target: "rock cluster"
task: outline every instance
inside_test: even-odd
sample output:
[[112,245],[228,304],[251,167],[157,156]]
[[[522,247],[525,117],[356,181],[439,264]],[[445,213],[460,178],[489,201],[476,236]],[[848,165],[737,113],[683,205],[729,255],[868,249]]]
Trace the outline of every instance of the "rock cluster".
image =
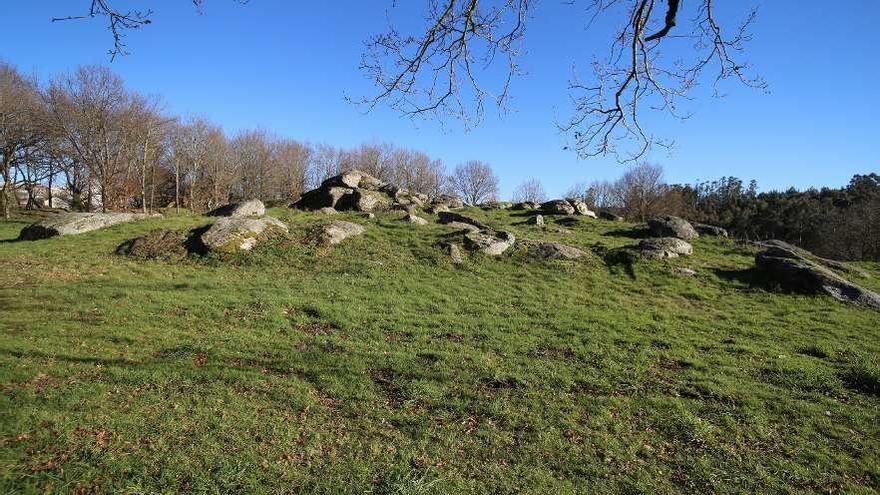
[[575,215],[575,214],[597,218],[596,213],[590,210],[586,203],[577,199],[558,199],[545,202],[539,205],[539,209],[545,214],[556,215]]
[[335,221],[318,227],[310,233],[308,240],[312,243],[319,246],[326,247],[338,244],[348,238],[361,235],[366,232],[366,228],[356,223],[344,221]]
[[53,216],[24,228],[19,235],[18,240],[33,240],[44,239],[56,236],[73,235],[85,233],[118,224],[130,222],[153,217],[161,217],[160,214],[108,213],[65,213]]
[[690,256],[693,252],[693,247],[687,242],[681,239],[673,237],[663,237],[659,238],[652,238],[644,239],[639,243],[637,248],[641,257],[648,259],[655,259],[676,258],[680,256]]
[[516,239],[512,233],[504,231],[496,231],[489,229],[485,229],[479,231],[466,233],[463,240],[465,248],[472,251],[478,251],[493,256],[500,255],[512,246]]
[[692,225],[697,232],[701,235],[712,236],[724,237],[728,237],[728,233],[726,229],[716,226],[707,224],[699,223],[692,223]]
[[442,211],[438,213],[439,223],[449,225],[466,230],[480,230],[489,229],[489,227],[485,224],[469,217],[453,212]]
[[265,216],[260,218],[250,217],[221,217],[202,234],[201,241],[205,248],[210,251],[223,252],[248,251],[261,242],[279,234],[288,234],[288,227],[282,222],[273,217]]
[[823,293],[841,301],[880,310],[880,294],[864,288],[847,280],[833,271],[828,267],[835,267],[836,263],[831,263],[804,250],[779,240],[773,240],[759,244],[766,249],[756,255],[755,261],[757,269],[784,287],[793,290],[811,293]]
[[[336,210],[350,210],[368,212],[401,209],[411,206],[421,207],[428,204],[428,197],[424,194],[410,192],[406,190],[383,182],[367,173],[354,169],[326,179],[318,188],[307,192],[291,206],[300,209],[330,213],[329,208]],[[438,197],[433,205],[437,207],[455,208],[463,206],[460,201],[450,197]]]
[[218,208],[208,213],[207,216],[230,217],[260,217],[265,215],[266,209],[262,201],[255,199],[236,203],[232,203]]

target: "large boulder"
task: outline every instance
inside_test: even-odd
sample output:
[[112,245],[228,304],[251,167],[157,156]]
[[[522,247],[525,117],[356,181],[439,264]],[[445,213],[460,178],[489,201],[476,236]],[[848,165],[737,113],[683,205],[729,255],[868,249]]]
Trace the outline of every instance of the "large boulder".
[[642,240],[638,246],[639,253],[643,258],[654,259],[675,258],[681,256],[687,256],[692,254],[693,250],[692,246],[687,242],[681,239],[673,237],[663,237],[659,238],[651,238]]
[[545,226],[545,221],[543,216],[539,214],[533,216],[528,219],[525,223],[530,225]]
[[538,203],[530,201],[523,201],[525,202],[520,202],[513,205],[510,209],[517,210],[522,210],[529,211],[539,209],[540,205]]
[[458,265],[464,263],[464,256],[459,245],[451,242],[445,241],[441,241],[437,246],[447,254],[449,255],[450,261],[453,264]]
[[648,221],[648,227],[652,235],[658,237],[675,237],[686,241],[698,237],[699,235],[692,225],[687,221],[679,217],[668,215],[664,215],[653,218]]
[[509,209],[514,205],[510,202],[502,201],[490,201],[479,205],[481,209],[488,210]]
[[593,218],[597,218],[596,213],[589,209],[589,207],[584,201],[576,199],[571,199],[567,201],[574,208],[576,213],[580,215],[587,216]]
[[186,242],[187,238],[185,233],[166,229],[153,230],[145,235],[122,243],[116,250],[117,254],[143,259],[149,259],[173,261],[180,260],[187,256]]
[[473,251],[479,251],[489,255],[500,255],[514,244],[515,238],[510,232],[498,232],[487,229],[476,232],[470,232],[464,235],[464,245],[466,249]]
[[571,215],[575,214],[576,210],[568,201],[562,200],[552,200],[541,204],[540,209],[544,214],[559,215]]
[[266,210],[263,202],[257,199],[252,199],[246,201],[224,205],[208,213],[207,216],[236,217],[260,217],[264,215]]
[[700,223],[692,223],[692,225],[697,232],[701,235],[724,237],[728,237],[728,232],[724,228],[712,225]]
[[343,172],[336,176],[331,177],[323,181],[319,189],[328,189],[332,187],[341,187],[351,189],[357,189],[378,190],[384,185],[380,180],[366,173],[356,169],[352,169]]
[[527,252],[530,256],[541,259],[558,260],[575,260],[585,257],[587,253],[577,248],[559,243],[550,242],[528,241],[524,241]]
[[53,216],[24,228],[19,235],[18,240],[35,240],[48,238],[56,236],[73,235],[85,233],[118,224],[130,222],[153,217],[162,217],[158,214],[108,213],[65,213]]
[[392,205],[392,199],[386,194],[378,191],[363,189],[355,189],[352,198],[351,209],[363,212],[382,211],[390,209]]
[[452,212],[442,211],[438,213],[439,219],[439,223],[444,224],[450,224],[455,223],[468,224],[474,226],[480,230],[488,229],[489,227],[481,222],[478,221],[467,216]]
[[404,217],[404,221],[416,225],[427,225],[428,221],[424,218],[421,217],[410,211]]
[[366,228],[361,225],[355,223],[344,221],[334,221],[328,224],[320,226],[313,231],[309,236],[309,240],[313,243],[320,246],[329,246],[338,244],[348,238],[361,235],[366,232]]
[[222,217],[209,227],[201,236],[201,242],[208,251],[225,252],[248,251],[261,242],[275,235],[288,234],[288,227],[282,222],[272,217],[265,216],[260,218],[244,217]]
[[350,198],[354,193],[354,189],[350,188],[334,186],[320,188],[304,193],[299,200],[292,205],[297,208],[309,210],[319,210],[323,208],[336,208],[338,204],[341,209],[351,204]]
[[755,260],[757,269],[773,279],[782,286],[789,289],[816,294],[823,293],[841,301],[880,310],[880,294],[864,288],[847,280],[830,269],[831,264],[807,251],[781,241],[773,240],[760,244],[766,249],[757,254]]

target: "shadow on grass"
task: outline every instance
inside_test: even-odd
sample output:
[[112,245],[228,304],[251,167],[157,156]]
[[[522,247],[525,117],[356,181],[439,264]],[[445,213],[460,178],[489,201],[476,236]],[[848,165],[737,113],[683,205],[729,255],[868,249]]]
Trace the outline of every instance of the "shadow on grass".
[[644,238],[651,237],[650,231],[645,227],[633,227],[631,228],[627,228],[614,230],[606,232],[604,235],[611,237],[619,237],[635,239],[640,239]]

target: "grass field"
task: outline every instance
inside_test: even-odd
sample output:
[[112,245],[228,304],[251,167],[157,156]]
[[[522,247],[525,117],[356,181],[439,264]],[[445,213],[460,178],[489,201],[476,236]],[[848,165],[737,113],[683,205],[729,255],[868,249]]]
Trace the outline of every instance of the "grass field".
[[[372,493],[379,494],[590,493],[876,493],[880,488],[880,314],[822,297],[777,293],[751,272],[754,251],[726,239],[699,238],[692,258],[609,266],[597,255],[579,262],[531,261],[518,251],[495,258],[473,255],[457,267],[433,244],[452,229],[434,223],[420,228],[399,221],[400,213],[381,214],[374,220],[338,215],[368,225],[368,233],[325,251],[298,242],[311,225],[327,218],[278,208],[270,213],[291,224],[291,239],[258,247],[255,252],[222,258],[194,256],[182,262],[142,261],[113,254],[119,243],[160,227],[193,228],[211,221],[195,215],[153,219],[81,235],[31,242],[11,242],[33,218],[0,222],[0,493]],[[513,231],[518,238],[555,239],[590,251],[597,242],[612,247],[634,243],[639,230],[627,224],[587,219],[548,219],[548,229],[523,225],[515,212],[467,210],[468,214]],[[856,282],[880,290],[880,264],[861,263],[872,278]],[[691,279],[670,274],[672,265],[698,270]]]

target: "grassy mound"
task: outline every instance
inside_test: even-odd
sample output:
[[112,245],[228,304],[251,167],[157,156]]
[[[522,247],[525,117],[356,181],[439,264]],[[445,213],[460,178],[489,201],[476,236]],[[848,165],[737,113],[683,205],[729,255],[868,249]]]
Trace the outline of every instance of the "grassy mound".
[[[617,248],[638,243],[640,228],[620,222],[546,216],[546,227],[524,224],[530,212],[468,210],[464,213],[521,239],[564,243],[589,253],[579,261],[523,259],[520,249],[495,257],[469,253],[457,264],[436,244],[454,231],[440,224],[413,226],[400,220],[400,212],[379,213],[372,221],[348,212],[333,217],[367,226],[366,233],[324,250],[300,241],[326,216],[275,208],[269,212],[292,227],[289,239],[257,245],[252,252],[220,256],[192,254],[182,261],[144,260],[114,254],[120,243],[163,228],[182,233],[211,222],[197,215],[152,219],[81,235],[24,243],[10,242],[30,220],[0,222],[0,355],[2,467],[0,491],[15,493],[138,493],[167,492],[258,493],[743,493],[838,492],[869,493],[880,489],[880,433],[876,359],[880,351],[880,314],[822,297],[772,292],[752,272],[754,251],[727,239],[702,237],[693,241],[694,255],[667,260],[608,262]],[[860,262],[867,287],[880,289],[880,265]],[[671,276],[674,266],[694,269],[694,277]]]

